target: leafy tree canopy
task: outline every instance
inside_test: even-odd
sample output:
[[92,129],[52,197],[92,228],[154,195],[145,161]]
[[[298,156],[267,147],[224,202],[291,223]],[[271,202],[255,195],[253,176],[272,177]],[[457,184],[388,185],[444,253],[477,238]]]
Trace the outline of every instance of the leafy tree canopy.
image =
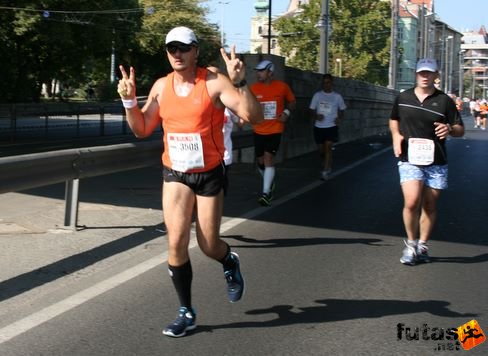
[[[0,102],[38,101],[40,97],[42,84],[61,83],[66,87],[79,88],[93,86],[102,94],[115,95],[114,83],[110,83],[113,72],[111,70],[111,58],[115,55],[115,64],[133,65],[138,71],[138,81],[146,90],[156,77],[169,71],[169,65],[164,60],[164,38],[169,29],[175,26],[184,25],[194,29],[200,41],[202,63],[209,63],[215,60],[219,54],[219,35],[215,25],[207,24],[205,19],[206,9],[202,0],[21,0],[1,0],[0,7],[0,64],[4,70],[0,84]],[[144,95],[144,89],[137,92]]]
[[[330,72],[334,72],[335,60],[339,58],[342,63],[342,75],[348,77],[386,86],[388,79],[388,71],[390,40],[390,28],[391,22],[389,2],[373,0],[330,0],[329,19],[328,68]],[[278,39],[282,55],[289,59],[287,64],[304,70],[318,71],[320,47],[320,30],[315,26],[319,21],[321,13],[321,0],[311,0],[309,4],[302,5],[299,14],[293,17],[283,17],[274,22],[274,27],[279,33]]]

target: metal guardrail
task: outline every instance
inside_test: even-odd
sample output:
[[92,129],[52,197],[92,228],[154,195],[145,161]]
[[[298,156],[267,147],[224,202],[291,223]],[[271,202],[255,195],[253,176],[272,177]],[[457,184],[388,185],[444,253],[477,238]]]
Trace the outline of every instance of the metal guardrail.
[[156,141],[124,144],[108,146],[73,149],[23,155],[0,158],[0,193],[16,191],[65,182],[65,214],[64,225],[75,230],[77,225],[79,198],[79,179],[102,175],[154,165],[160,163],[161,141]]
[[[62,150],[5,157],[0,158],[0,193],[14,192],[43,186],[65,182],[65,218],[64,225],[76,229],[78,206],[79,179],[103,175],[161,164],[161,155],[162,145],[161,140],[153,141],[130,143],[114,145]],[[252,131],[245,130],[233,132],[233,148],[237,149],[249,147],[253,145]]]
[[159,163],[161,151],[161,142],[157,141],[149,142],[131,143],[115,145],[63,150],[6,157],[0,158],[0,193],[18,191],[63,182],[69,180],[85,178],[144,167]]
[[[52,139],[57,137],[56,130],[64,129],[64,135],[73,135],[74,137],[89,136],[93,135],[93,127],[98,127],[97,134],[101,136],[112,135],[113,131],[123,134],[131,134],[128,129],[124,110],[120,102],[98,103],[59,103],[28,104],[0,104],[0,139],[7,139],[12,142],[27,137],[35,137]],[[141,97],[140,106],[145,101],[146,97]],[[71,128],[71,132],[66,132],[66,128]],[[92,128],[87,130],[88,126]]]

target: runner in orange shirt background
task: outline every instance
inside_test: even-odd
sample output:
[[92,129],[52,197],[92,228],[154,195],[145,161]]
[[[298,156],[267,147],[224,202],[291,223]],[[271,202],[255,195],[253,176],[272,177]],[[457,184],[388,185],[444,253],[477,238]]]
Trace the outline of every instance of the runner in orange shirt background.
[[264,117],[264,121],[258,124],[253,124],[255,153],[260,174],[263,178],[262,189],[262,193],[258,200],[259,204],[263,206],[270,206],[275,186],[274,182],[275,176],[275,165],[274,158],[279,148],[283,131],[285,127],[285,123],[289,118],[296,105],[296,99],[290,87],[284,82],[280,80],[273,79],[274,65],[270,60],[263,60],[255,67],[258,81],[250,87],[251,90],[263,107]]
[[484,100],[483,99],[480,103],[480,113],[479,118],[480,116],[479,124],[478,124],[481,130],[486,130],[486,122],[488,114],[488,102]]

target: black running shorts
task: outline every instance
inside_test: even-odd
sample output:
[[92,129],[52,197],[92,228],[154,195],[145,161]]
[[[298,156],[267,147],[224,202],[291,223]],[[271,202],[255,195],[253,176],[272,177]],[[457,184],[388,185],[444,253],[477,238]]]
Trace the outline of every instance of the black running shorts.
[[226,187],[225,167],[222,163],[215,168],[209,171],[194,173],[188,173],[176,171],[164,166],[163,167],[163,178],[164,182],[176,182],[184,184],[193,190],[196,195],[209,197],[218,195],[222,189]]
[[262,157],[266,151],[267,152],[276,155],[280,145],[282,133],[266,135],[262,135],[254,133],[253,135],[254,139],[255,153],[255,157]]
[[314,127],[314,139],[316,144],[319,145],[323,144],[327,141],[336,142],[338,142],[338,126],[335,126],[327,128],[322,128]]

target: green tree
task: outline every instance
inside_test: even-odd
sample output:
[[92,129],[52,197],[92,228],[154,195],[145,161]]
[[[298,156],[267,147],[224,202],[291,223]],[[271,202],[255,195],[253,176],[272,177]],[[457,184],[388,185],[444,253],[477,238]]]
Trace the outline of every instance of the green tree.
[[[38,101],[40,97],[42,84],[59,83],[66,88],[83,89],[89,84],[97,89],[99,95],[104,99],[116,96],[115,83],[111,83],[111,57],[114,52],[116,64],[129,64],[139,68],[138,79],[142,85],[141,89],[153,82],[155,78],[168,72],[170,67],[164,60],[164,36],[170,28],[179,25],[185,25],[193,28],[200,39],[201,55],[201,63],[210,63],[218,57],[219,38],[216,26],[207,24],[205,19],[206,9],[203,5],[205,1],[193,0],[20,0],[0,0],[0,64],[3,68],[2,79],[0,83],[0,102]],[[143,95],[145,90],[139,90],[139,94]]]
[[195,0],[140,0],[142,6],[153,9],[154,13],[150,16],[145,16],[140,30],[136,35],[137,40],[139,47],[139,51],[136,56],[132,58],[132,64],[140,67],[138,78],[139,84],[147,88],[149,84],[153,83],[155,78],[166,74],[172,70],[166,58],[165,49],[165,36],[170,29],[176,26],[186,26],[193,29],[199,41],[199,63],[205,65],[215,62],[219,57],[220,40],[218,28],[214,25],[207,23],[205,16],[208,10],[204,5],[207,1]]
[[[123,0],[119,1],[103,0],[80,0],[67,2],[60,0],[45,0],[41,1],[15,1],[0,9],[0,18],[2,22],[2,32],[6,34],[4,45],[9,49],[8,55],[0,59],[1,66],[8,69],[8,75],[11,80],[8,84],[0,86],[1,98],[8,101],[35,101],[39,99],[42,84],[60,83],[64,87],[76,88],[82,83],[89,81],[101,64],[107,67],[106,76],[108,78],[112,42],[114,38],[114,30],[119,25],[117,14],[104,12],[103,9],[113,9],[113,2],[124,9],[131,8],[139,9],[137,0]],[[130,45],[130,37],[126,35],[126,39],[116,42]],[[5,63],[12,64],[6,67]]]
[[[331,32],[329,32],[329,68],[333,73],[335,59],[340,58],[342,62],[342,74],[348,77],[386,86],[388,79],[389,46],[390,28],[390,7],[389,2],[373,0],[331,0],[329,14]],[[289,58],[288,65],[307,70],[318,71],[320,36],[320,30],[316,27],[321,13],[321,0],[311,0],[309,4],[301,6],[302,11],[293,17],[283,17],[274,22],[274,28],[279,32],[278,41],[283,55]]]

